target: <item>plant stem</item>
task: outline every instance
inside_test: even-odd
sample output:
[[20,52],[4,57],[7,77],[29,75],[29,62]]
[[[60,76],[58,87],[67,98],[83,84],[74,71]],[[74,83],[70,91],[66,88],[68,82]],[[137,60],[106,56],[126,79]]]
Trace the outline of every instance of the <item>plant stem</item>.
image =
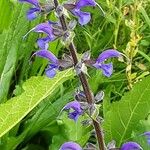
[[[93,98],[88,82],[85,74],[81,72],[79,75],[78,75],[83,88],[84,92],[85,93],[88,104],[91,104],[89,105],[93,104]],[[93,124],[96,132],[99,148],[99,150],[105,150],[105,146],[103,136],[102,130],[98,122],[93,119]],[[76,52],[76,49],[73,41],[72,41],[69,46],[69,50],[73,59],[74,66],[76,66],[78,64],[78,60]],[[61,15],[59,18],[61,25],[63,30],[65,31],[67,30],[67,26],[64,15]],[[54,0],[55,9],[57,9],[58,5],[58,0]]]

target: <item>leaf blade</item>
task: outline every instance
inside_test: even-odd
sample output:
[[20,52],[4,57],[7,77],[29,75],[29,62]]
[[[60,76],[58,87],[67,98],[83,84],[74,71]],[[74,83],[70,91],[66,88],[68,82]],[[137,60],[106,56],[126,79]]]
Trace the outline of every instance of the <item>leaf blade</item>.
[[145,119],[145,118],[149,112],[150,100],[150,76],[149,76],[142,81],[135,85],[135,87],[129,92],[125,94],[119,102],[116,102],[112,104],[110,110],[106,115],[106,119],[103,125],[104,125],[104,129],[107,131],[106,134],[106,141],[108,142],[112,140],[114,140],[116,141],[118,146],[120,146],[122,143],[131,138],[131,134],[132,132],[139,122],[141,120]]
[[0,138],[12,128],[22,119],[34,108],[45,98],[49,95],[60,85],[65,81],[73,77],[73,74],[72,69],[69,69],[69,70],[58,73],[58,75],[53,79],[52,80],[44,76],[45,77],[34,77],[30,78],[27,82],[24,83],[23,88],[25,90],[22,94],[18,96],[13,98],[7,102],[3,104],[0,105]]

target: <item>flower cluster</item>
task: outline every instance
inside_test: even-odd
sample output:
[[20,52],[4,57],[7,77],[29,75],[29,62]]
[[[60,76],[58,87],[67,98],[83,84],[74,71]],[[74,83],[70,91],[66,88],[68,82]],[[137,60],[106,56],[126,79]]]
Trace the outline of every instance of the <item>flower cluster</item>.
[[[48,21],[44,23],[42,23],[33,28],[30,32],[33,31],[38,33],[42,33],[46,36],[45,37],[39,38],[37,41],[38,47],[39,45],[40,50],[35,53],[34,55],[48,59],[50,63],[47,68],[46,71],[46,75],[51,78],[52,78],[56,75],[56,71],[59,70],[60,67],[59,66],[60,64],[58,59],[52,52],[48,51],[49,43],[60,37],[64,36],[64,33],[59,22],[56,22]],[[93,0],[78,0],[74,3],[65,3],[64,6],[67,9],[74,15],[77,17],[80,24],[83,25],[87,24],[91,19],[91,16],[89,12],[85,12],[81,11],[81,8],[88,6],[96,6],[96,2]],[[97,69],[103,70],[102,71],[104,76],[109,77],[111,76],[113,71],[113,67],[112,63],[105,64],[104,62],[109,58],[116,57],[120,57],[121,55],[121,53],[116,50],[111,49],[103,52],[102,52],[96,60],[94,64],[89,64]],[[18,0],[21,2],[25,2],[30,4],[34,6],[32,9],[31,7],[27,13],[27,18],[30,20],[32,20],[36,18],[38,13],[41,13],[41,9],[42,7],[38,0]]]

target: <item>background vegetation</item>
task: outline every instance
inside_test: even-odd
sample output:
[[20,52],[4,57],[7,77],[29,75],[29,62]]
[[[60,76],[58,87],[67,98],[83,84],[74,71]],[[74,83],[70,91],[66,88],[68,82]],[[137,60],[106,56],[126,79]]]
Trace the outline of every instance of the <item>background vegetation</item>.
[[[42,75],[48,62],[40,58],[31,58],[33,52],[37,50],[36,40],[38,35],[32,32],[27,38],[23,40],[23,36],[38,23],[45,20],[39,17],[39,18],[30,23],[25,16],[28,6],[17,2],[17,0],[0,0],[0,104],[0,149],[5,150],[11,150],[15,149],[22,150],[58,150],[61,144],[66,141],[72,140],[77,142],[84,146],[87,141],[95,142],[90,133],[92,129],[91,126],[86,127],[82,127],[80,123],[75,124],[67,118],[65,113],[58,118],[60,111],[66,103],[73,99],[73,94],[76,88],[80,85],[71,69],[60,73],[52,80]],[[76,35],[75,40],[79,55],[90,49],[93,57],[97,57],[99,53],[106,49],[114,48],[125,54],[131,61],[129,62],[125,60],[122,62],[114,60],[114,72],[111,78],[103,77],[100,71],[89,70],[89,80],[92,90],[96,93],[101,90],[105,91],[105,97],[102,105],[100,109],[101,114],[104,118],[103,124],[105,136],[107,143],[114,139],[119,147],[124,142],[131,140],[138,141],[143,146],[145,150],[149,149],[143,138],[139,136],[142,133],[150,130],[150,120],[149,116],[150,108],[150,77],[149,73],[150,67],[150,0],[96,0],[106,12],[105,17],[98,8],[92,8],[88,10],[92,13],[92,21],[86,26],[78,26],[75,31]],[[50,50],[59,57],[63,52],[69,53],[58,40],[50,44]],[[53,19],[53,14],[49,14],[49,18]],[[84,118],[81,117],[79,122]]]

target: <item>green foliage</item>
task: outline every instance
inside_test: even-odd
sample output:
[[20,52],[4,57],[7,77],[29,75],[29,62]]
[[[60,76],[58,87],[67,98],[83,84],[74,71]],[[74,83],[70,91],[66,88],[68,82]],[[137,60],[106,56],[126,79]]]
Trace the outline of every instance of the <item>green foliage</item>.
[[147,139],[144,135],[143,137],[143,133],[150,131],[150,117],[149,116],[144,120],[140,120],[139,124],[137,126],[132,133],[132,140],[136,141],[137,142],[141,145],[144,150],[148,150],[150,147],[150,146],[147,142]]
[[[69,71],[59,73],[55,79],[51,80],[42,76],[47,65],[47,61],[40,58],[31,58],[32,53],[37,50],[37,46],[36,41],[38,37],[42,37],[42,34],[30,33],[24,41],[22,37],[31,29],[40,22],[45,21],[45,17],[39,17],[35,20],[31,22],[27,20],[25,14],[30,6],[26,4],[18,3],[18,0],[0,0],[0,86],[0,115],[0,134],[2,137],[0,140],[0,149],[5,150],[21,149],[32,150],[43,149],[58,150],[60,146],[63,142],[73,140],[84,146],[89,138],[89,133],[92,129],[91,126],[87,128],[82,126],[79,121],[76,125],[73,121],[68,119],[64,113],[59,121],[58,118],[60,112],[66,103],[73,99],[74,90],[80,85],[78,80],[68,81],[62,84],[65,81],[73,77],[73,73]],[[114,48],[124,53],[131,41],[132,45],[138,36],[142,39],[136,44],[135,49],[138,53],[132,60],[132,72],[131,77],[133,80],[133,89],[127,93],[124,93],[129,90],[125,71],[127,66],[123,63],[113,60],[114,71],[112,77],[107,78],[102,75],[101,71],[97,70],[88,69],[90,87],[95,94],[102,89],[105,93],[104,100],[99,114],[104,116],[104,131],[107,143],[113,139],[117,141],[118,146],[129,140],[136,141],[142,145],[144,150],[149,150],[145,138],[138,136],[142,133],[149,130],[150,120],[146,118],[149,112],[149,88],[150,77],[143,78],[149,74],[150,64],[150,54],[149,50],[150,44],[149,38],[150,34],[149,30],[150,26],[150,0],[143,1],[135,0],[121,0],[117,1],[113,0],[96,0],[105,12],[105,17],[98,8],[84,8],[92,13],[92,21],[86,26],[78,26],[75,30],[76,35],[74,39],[78,54],[80,55],[87,50],[91,50],[92,58],[97,58],[100,53],[105,49]],[[62,53],[69,53],[57,39],[55,42],[50,43],[50,50],[60,58]],[[48,17],[51,20],[57,20],[51,12]],[[41,3],[47,0],[40,0]],[[140,82],[135,85],[134,82]],[[131,26],[133,22],[135,26]]]
[[0,11],[1,9],[0,14],[0,33],[5,29],[7,29],[9,25],[12,15],[11,10],[12,12],[13,7],[12,3],[8,0],[9,1],[1,0],[0,3]]
[[24,83],[23,86],[24,92],[20,95],[16,97],[12,98],[12,99],[5,103],[0,105],[0,137],[1,137],[6,133],[13,127],[22,119],[34,108],[45,98],[49,95],[53,93],[53,91],[65,81],[73,76],[72,71],[73,70],[67,70],[67,71],[59,73],[53,80],[48,79],[50,78],[44,77],[33,77]]
[[[49,139],[47,139],[48,143],[51,143],[51,139],[57,134],[60,135],[63,133],[58,129],[60,129],[58,125],[55,123],[54,123],[56,119],[60,113],[65,104],[71,100],[72,100],[72,95],[73,91],[66,93],[62,96],[63,97],[58,98],[54,95],[59,95],[58,92],[58,90],[55,90],[51,96],[51,94],[36,107],[36,111],[34,111],[34,115],[31,116],[32,112],[29,116],[31,117],[26,120],[28,121],[24,121],[21,127],[24,129],[23,132],[19,133],[17,137],[16,134],[17,133],[12,134],[12,130],[14,132],[14,130],[13,128],[6,140],[5,142],[4,140],[0,146],[0,148],[6,150],[10,150],[14,149],[19,145],[23,146],[25,145],[21,144],[27,142],[30,138],[36,136],[37,133],[38,135],[38,132],[44,132],[48,133],[48,135]],[[58,142],[60,141],[55,141]]]
[[150,101],[150,77],[146,77],[148,78],[142,79],[144,80],[138,83],[137,83],[131,91],[125,94],[119,102],[115,102],[111,105],[110,109],[105,115],[105,121],[103,125],[106,132],[106,135],[105,135],[107,142],[114,140],[116,141],[118,146],[119,146],[124,142],[130,139],[131,137],[132,132],[138,124],[140,120],[144,120],[148,114],[149,113]]
[[[32,28],[31,24],[27,21],[25,23],[24,19],[25,20],[24,12],[27,10],[26,7],[21,5],[17,3],[15,6],[16,6],[12,12],[12,18],[10,22],[10,26],[8,30],[3,32],[0,36],[0,61],[1,59],[0,72],[1,77],[0,80],[1,80],[0,85],[0,101],[1,103],[6,101],[7,99],[9,90],[11,85],[11,81],[14,75],[14,74],[20,66],[19,65],[22,65],[21,72],[17,73],[18,80],[21,79],[22,81],[22,73],[24,76],[24,70],[28,68],[29,64],[29,58],[31,54],[31,50],[33,50],[35,39],[35,35],[30,36],[27,40],[28,43],[25,46],[25,40],[23,40],[23,35],[25,35],[28,31],[29,28]],[[21,60],[19,59],[23,59],[23,63],[20,64],[19,61]],[[17,63],[19,63],[18,65],[16,66]],[[30,43],[29,41],[30,39]]]
[[83,146],[84,146],[89,138],[90,134],[91,128],[90,126],[84,126],[80,123],[84,120],[87,119],[87,116],[81,116],[77,122],[72,121],[74,120],[68,119],[67,115],[65,115],[65,113],[61,116],[61,120],[58,120],[58,125],[57,129],[58,127],[58,132],[55,132],[55,134],[52,139],[52,143],[50,147],[50,150],[58,150],[59,148],[64,142],[69,141],[74,141],[78,143]]

